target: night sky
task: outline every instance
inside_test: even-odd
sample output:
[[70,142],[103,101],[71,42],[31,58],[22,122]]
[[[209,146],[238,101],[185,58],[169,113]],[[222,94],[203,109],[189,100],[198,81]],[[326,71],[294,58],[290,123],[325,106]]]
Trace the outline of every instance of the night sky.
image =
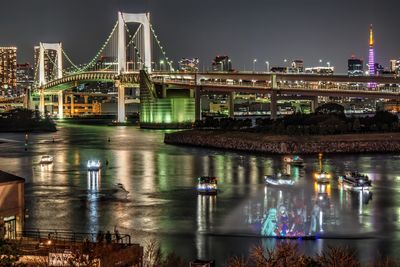
[[387,67],[390,58],[400,58],[400,0],[249,0],[245,1],[229,0],[105,0],[14,0],[1,3],[0,28],[0,46],[14,45],[18,47],[18,62],[33,61],[33,46],[41,42],[63,42],[64,48],[74,61],[82,63],[93,57],[110,32],[117,18],[117,11],[130,12],[141,12],[150,11],[153,25],[170,58],[176,62],[180,57],[200,57],[200,69],[203,64],[208,67],[213,56],[221,53],[231,56],[234,68],[241,70],[252,68],[252,58],[258,58],[257,69],[264,70],[266,59],[272,66],[283,65],[283,59],[304,59],[306,67],[318,65],[318,60],[330,61],[340,73],[345,71],[348,57],[353,54],[366,60],[368,53],[368,29],[370,23],[374,25],[376,45],[376,61]]

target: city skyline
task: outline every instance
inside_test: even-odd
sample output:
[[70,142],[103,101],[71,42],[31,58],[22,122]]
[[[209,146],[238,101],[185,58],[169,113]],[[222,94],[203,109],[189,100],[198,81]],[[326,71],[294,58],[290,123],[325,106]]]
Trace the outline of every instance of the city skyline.
[[[390,59],[399,58],[400,52],[397,47],[400,37],[395,30],[397,23],[394,11],[399,4],[391,0],[384,6],[378,6],[376,1],[354,1],[346,4],[342,1],[321,3],[311,0],[300,3],[288,0],[281,3],[274,1],[267,3],[257,1],[251,6],[236,2],[228,4],[224,1],[217,3],[206,2],[199,6],[190,6],[180,1],[176,0],[165,3],[158,1],[140,1],[134,4],[123,1],[96,1],[97,5],[93,7],[94,1],[86,1],[77,8],[78,1],[61,2],[57,8],[48,1],[41,1],[40,9],[31,3],[13,2],[10,7],[19,11],[13,16],[6,14],[0,18],[2,41],[1,46],[14,45],[18,47],[18,63],[32,62],[33,54],[33,46],[41,42],[63,42],[64,49],[79,62],[85,63],[99,47],[116,20],[116,12],[120,10],[132,12],[150,11],[152,15],[151,20],[170,58],[176,62],[183,57],[198,57],[200,61],[199,69],[210,67],[212,59],[216,54],[225,54],[230,56],[234,68],[240,70],[251,70],[253,58],[257,58],[256,70],[266,69],[265,61],[269,61],[272,66],[284,65],[284,58],[289,61],[302,58],[307,66],[319,65],[319,58],[335,67],[337,72],[344,73],[346,69],[346,62],[353,54],[367,62],[368,54],[368,26],[374,24],[376,62],[388,67]],[[18,34],[27,29],[26,20],[30,21],[29,30],[24,35]],[[57,10],[64,10],[56,15]],[[292,8],[286,7],[289,2]]]

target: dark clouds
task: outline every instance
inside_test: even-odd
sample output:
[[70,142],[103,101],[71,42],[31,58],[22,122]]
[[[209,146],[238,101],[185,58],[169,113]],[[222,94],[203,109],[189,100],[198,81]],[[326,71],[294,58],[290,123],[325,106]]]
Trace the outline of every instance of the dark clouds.
[[152,14],[152,22],[170,58],[176,60],[182,57],[199,57],[207,67],[212,57],[217,54],[226,54],[231,56],[235,68],[242,69],[244,65],[250,70],[253,58],[258,58],[258,69],[264,68],[261,62],[270,61],[272,65],[283,64],[283,59],[304,59],[306,65],[316,65],[319,58],[329,61],[341,71],[345,69],[347,58],[353,54],[366,59],[368,48],[368,27],[370,23],[374,24],[375,32],[377,61],[387,66],[389,58],[400,57],[400,21],[397,14],[400,9],[400,1],[396,0],[249,0],[242,1],[226,0],[107,0],[14,0],[1,4],[0,29],[0,45],[17,45],[19,49],[19,61],[32,61],[32,47],[40,41],[51,42],[62,41],[65,48],[74,60],[84,62],[91,58],[110,32],[117,18],[117,11],[134,12],[141,12],[149,10]]

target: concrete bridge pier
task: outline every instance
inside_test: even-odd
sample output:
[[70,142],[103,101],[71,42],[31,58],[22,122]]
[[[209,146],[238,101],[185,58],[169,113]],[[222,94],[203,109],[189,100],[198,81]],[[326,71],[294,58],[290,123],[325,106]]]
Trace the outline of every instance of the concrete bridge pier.
[[234,118],[234,106],[235,94],[234,92],[230,92],[229,95],[229,116],[230,118]]
[[39,90],[39,111],[41,115],[45,115],[45,95],[44,90],[45,89],[41,88]]
[[277,118],[277,94],[276,90],[272,90],[271,94],[270,95],[270,105],[271,115],[271,119],[276,120]]
[[313,114],[318,106],[318,96],[314,96],[316,97],[312,97],[311,104],[311,111]]
[[23,101],[23,106],[25,109],[29,109],[30,107],[30,89],[27,89],[26,88],[25,93]]
[[63,92],[61,89],[58,93],[58,117],[59,119],[63,119],[64,115],[63,114],[63,108],[64,104],[63,97]]
[[195,89],[195,120],[201,120],[201,87],[197,86]]
[[118,91],[118,101],[117,105],[118,109],[118,113],[117,122],[119,123],[123,123],[126,121],[125,102],[125,88],[120,81],[121,80],[116,80],[115,83],[115,87],[117,87]]

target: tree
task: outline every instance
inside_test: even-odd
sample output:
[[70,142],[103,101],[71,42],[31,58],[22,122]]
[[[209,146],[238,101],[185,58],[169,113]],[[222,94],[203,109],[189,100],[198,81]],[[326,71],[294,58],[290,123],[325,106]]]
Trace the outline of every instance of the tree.
[[343,106],[336,103],[332,103],[326,103],[320,106],[315,110],[315,114],[335,114],[340,116],[344,116],[344,108]]
[[9,242],[3,239],[0,239],[0,266],[8,267],[9,266],[25,266],[27,265],[18,262],[20,257],[19,249],[18,248],[16,244],[12,243]]

